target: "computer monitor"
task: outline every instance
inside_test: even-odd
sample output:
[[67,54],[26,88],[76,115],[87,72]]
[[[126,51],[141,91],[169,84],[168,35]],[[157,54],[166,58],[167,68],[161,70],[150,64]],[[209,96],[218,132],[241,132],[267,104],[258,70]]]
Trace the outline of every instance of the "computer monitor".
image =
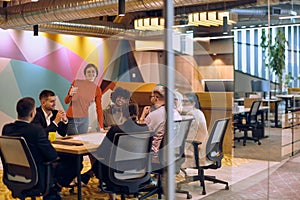
[[234,82],[229,80],[206,80],[205,83],[205,91],[208,92],[233,92],[234,90]]
[[270,90],[269,87],[269,82],[265,80],[251,80],[251,88],[253,92],[268,92]]

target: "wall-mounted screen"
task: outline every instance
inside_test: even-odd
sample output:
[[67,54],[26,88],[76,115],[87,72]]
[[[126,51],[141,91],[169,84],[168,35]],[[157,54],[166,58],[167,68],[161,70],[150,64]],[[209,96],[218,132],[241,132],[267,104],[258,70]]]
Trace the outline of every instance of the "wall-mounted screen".
[[253,92],[268,92],[270,90],[269,87],[269,82],[265,80],[251,80],[251,88]]
[[208,92],[233,92],[234,90],[234,82],[230,80],[205,80],[204,83],[205,91]]

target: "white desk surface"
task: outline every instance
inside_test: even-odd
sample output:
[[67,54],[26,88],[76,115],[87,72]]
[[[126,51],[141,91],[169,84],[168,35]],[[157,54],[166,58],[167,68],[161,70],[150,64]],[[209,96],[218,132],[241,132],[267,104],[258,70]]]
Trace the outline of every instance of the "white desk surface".
[[[277,98],[272,98],[270,99],[262,99],[263,102],[268,102],[268,101],[272,102],[281,101],[281,99]],[[240,98],[238,99],[234,99],[235,102],[243,102],[244,100],[244,98]]]
[[[249,112],[250,110],[250,108],[246,108],[243,106],[238,106],[238,110],[237,111],[233,111],[233,114],[237,114]],[[267,110],[270,108],[267,106],[262,106],[258,109],[261,110]]]
[[300,95],[298,94],[288,94],[282,95],[284,94],[280,95],[276,95],[276,97],[285,99],[300,98]]

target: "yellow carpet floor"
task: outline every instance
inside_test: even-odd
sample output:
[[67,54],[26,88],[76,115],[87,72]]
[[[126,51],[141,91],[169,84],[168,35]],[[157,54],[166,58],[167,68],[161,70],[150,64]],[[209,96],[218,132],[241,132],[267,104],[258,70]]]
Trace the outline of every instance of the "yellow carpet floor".
[[[86,187],[82,187],[82,194],[83,200],[108,200],[109,198],[108,194],[101,192],[99,192],[98,187],[98,179],[96,178],[92,178]],[[225,155],[224,159],[222,160],[222,164],[225,166],[236,166],[252,161],[248,159],[237,158],[233,158]],[[3,172],[4,171],[0,170],[0,199],[3,200],[11,200],[15,198],[12,198],[11,193],[3,183],[2,180],[2,176]],[[75,194],[70,193],[68,188],[63,188],[62,193],[62,199],[65,200],[73,200],[77,199],[77,192],[75,187]],[[90,163],[87,159],[84,162],[84,167],[82,171],[83,172],[87,171],[90,167]],[[181,181],[183,177],[184,176],[178,175],[176,177],[176,181]],[[121,199],[118,197],[117,195],[117,199]],[[36,198],[39,200],[42,198]],[[134,199],[136,198],[132,198],[130,199]],[[29,199],[31,198],[26,198]]]

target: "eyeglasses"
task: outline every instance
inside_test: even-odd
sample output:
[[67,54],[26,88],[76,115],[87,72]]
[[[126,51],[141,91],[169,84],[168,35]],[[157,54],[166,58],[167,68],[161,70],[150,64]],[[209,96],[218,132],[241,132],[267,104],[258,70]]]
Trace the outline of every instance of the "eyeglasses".
[[182,99],[182,103],[188,103],[191,102],[187,99]]
[[154,95],[150,95],[149,98],[151,99],[153,97],[157,97]]

